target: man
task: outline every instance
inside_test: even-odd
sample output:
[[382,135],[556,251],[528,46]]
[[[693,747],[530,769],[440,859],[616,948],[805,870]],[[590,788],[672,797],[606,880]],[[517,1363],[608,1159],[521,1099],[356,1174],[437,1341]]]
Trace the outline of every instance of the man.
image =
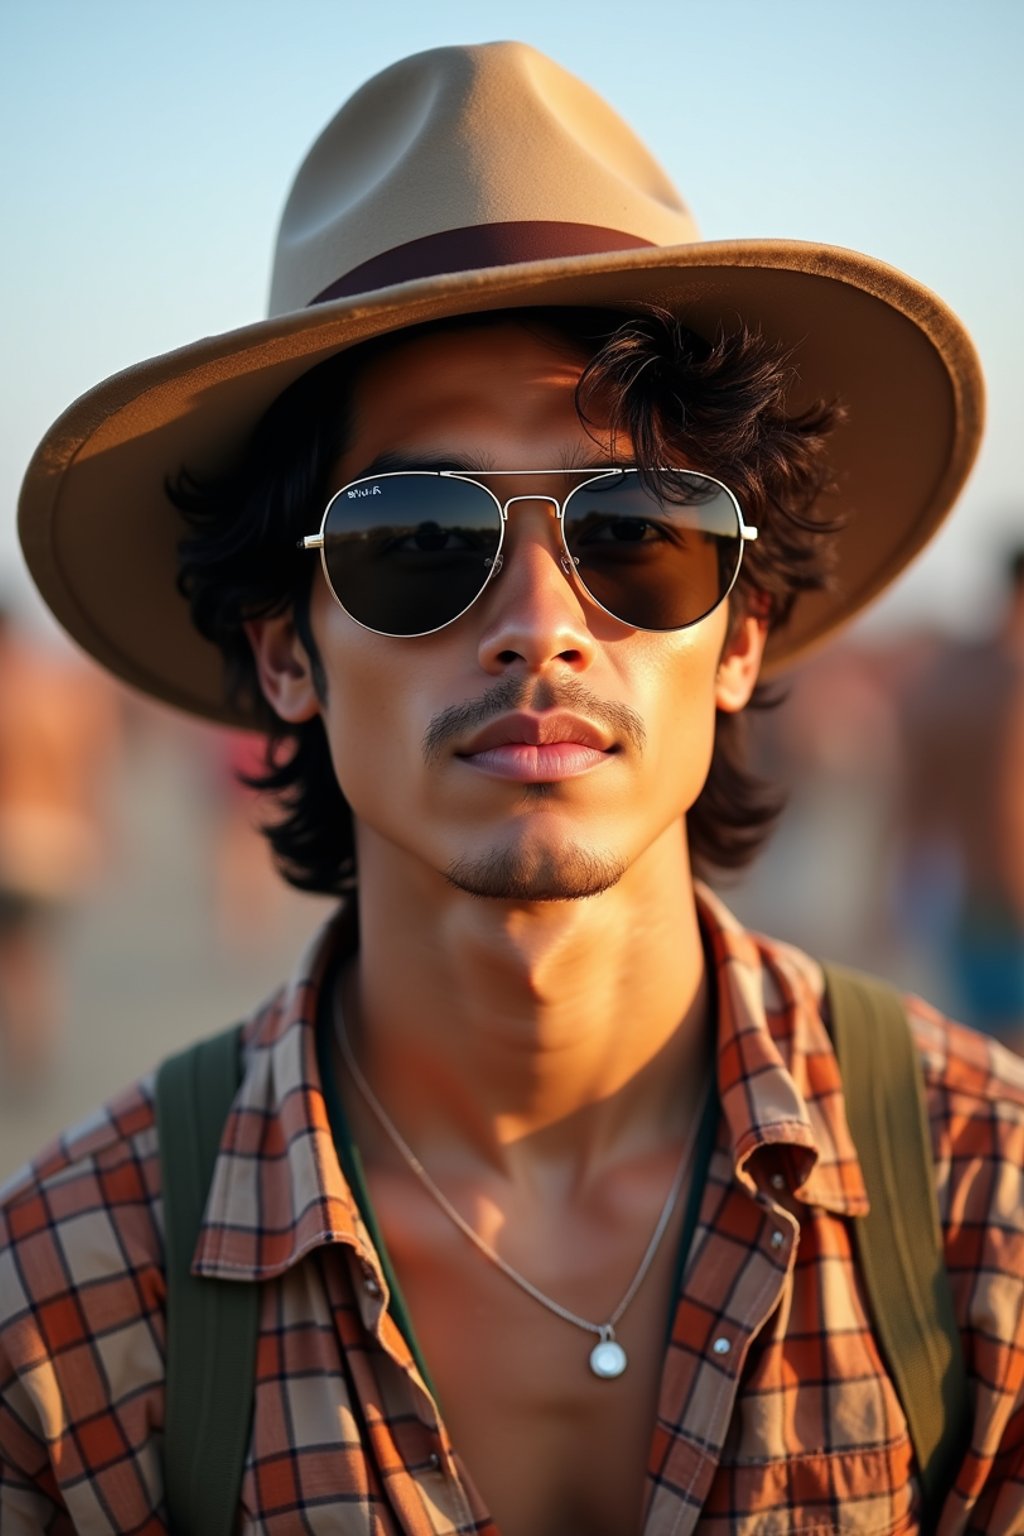
[[[282,222],[270,322],[177,353],[103,386],[56,427],[29,471],[21,517],[28,560],[52,607],[109,667],[183,707],[271,731],[267,782],[281,797],[270,839],[290,880],[350,897],[285,989],[246,1029],[242,1082],[227,1120],[194,1255],[195,1273],[259,1289],[259,1338],[237,1520],[246,1531],[567,1533],[920,1529],[920,1490],[904,1413],[874,1336],[850,1231],[867,1202],[813,960],[744,932],[693,877],[701,866],[743,862],[764,834],[773,810],[745,765],[738,725],[760,674],[835,627],[887,581],[934,528],[965,475],[978,440],[981,386],[972,347],[955,319],[912,281],[853,254],[767,241],[704,246],[664,175],[609,107],[551,62],[517,43],[433,51],[394,65],[347,102],[301,169]],[[15,1179],[3,1202],[0,1459],[4,1530],[164,1530],[165,1215],[150,1080]],[[946,1250],[971,1385],[971,1446],[957,1464],[943,1530],[1021,1530],[1021,1084],[1009,1056],[910,1004],[928,1082]]]

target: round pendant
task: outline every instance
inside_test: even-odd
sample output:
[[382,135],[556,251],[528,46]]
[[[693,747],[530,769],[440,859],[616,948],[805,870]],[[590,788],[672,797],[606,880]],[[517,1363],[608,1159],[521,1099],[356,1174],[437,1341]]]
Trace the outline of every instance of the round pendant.
[[596,1344],[589,1356],[589,1362],[592,1372],[601,1379],[613,1379],[619,1377],[625,1371],[627,1364],[627,1356],[621,1345],[613,1339],[605,1338]]

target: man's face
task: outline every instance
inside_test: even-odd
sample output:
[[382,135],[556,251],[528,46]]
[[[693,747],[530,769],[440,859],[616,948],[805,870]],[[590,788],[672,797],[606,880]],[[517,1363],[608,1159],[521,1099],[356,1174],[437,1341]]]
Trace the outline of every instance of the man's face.
[[[662,634],[635,630],[603,612],[565,572],[554,506],[544,501],[517,501],[509,510],[501,570],[474,605],[450,626],[423,638],[387,638],[360,628],[335,602],[320,572],[314,583],[310,619],[327,683],[322,698],[291,692],[281,712],[294,719],[321,712],[339,783],[356,816],[359,869],[376,857],[399,858],[408,875],[442,876],[479,895],[524,899],[578,898],[615,885],[660,838],[682,839],[681,822],[704,784],[712,751],[716,707],[741,708],[753,685],[761,634],[750,620],[726,649],[727,604],[687,630]],[[583,366],[558,342],[503,321],[409,340],[368,362],[356,385],[351,440],[332,477],[332,491],[358,477],[384,454],[473,470],[503,501],[512,496],[564,495],[575,482],[571,476],[487,479],[486,470],[589,468],[610,461],[612,444],[600,421],[585,431],[575,410],[574,391]],[[629,443],[615,442],[614,461],[629,463]]]

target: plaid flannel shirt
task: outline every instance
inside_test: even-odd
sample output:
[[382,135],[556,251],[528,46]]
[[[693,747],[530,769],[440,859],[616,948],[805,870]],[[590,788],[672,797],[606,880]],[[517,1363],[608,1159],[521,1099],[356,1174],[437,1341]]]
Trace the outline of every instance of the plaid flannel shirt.
[[[643,1536],[918,1531],[918,1493],[904,1416],[880,1359],[851,1252],[850,1218],[866,1210],[865,1188],[847,1126],[838,1071],[823,1019],[821,970],[794,949],[750,935],[708,893],[700,892],[702,918],[717,968],[720,1126],[664,1368],[649,1461]],[[254,1409],[237,1527],[244,1532],[332,1531],[380,1536],[498,1535],[388,1309],[384,1275],[337,1160],[317,1071],[314,1034],[319,989],[340,937],[329,924],[290,985],[249,1023],[246,1072],[226,1128],[193,1265],[201,1273],[263,1284]],[[151,1080],[146,1079],[55,1145],[0,1193],[0,1530],[7,1536],[31,1532],[154,1533],[167,1530],[161,1471],[165,1329],[160,1177]],[[1024,1533],[1024,1062],[912,1000],[910,1013],[925,1069],[947,1262],[963,1335],[973,1406],[973,1438],[940,1522],[939,1532]]]

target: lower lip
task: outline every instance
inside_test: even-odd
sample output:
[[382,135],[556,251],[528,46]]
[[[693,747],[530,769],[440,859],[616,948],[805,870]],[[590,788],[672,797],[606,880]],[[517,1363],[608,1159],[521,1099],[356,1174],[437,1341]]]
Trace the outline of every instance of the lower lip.
[[540,745],[512,743],[466,755],[461,760],[482,772],[494,777],[525,783],[550,782],[579,776],[607,761],[613,753],[573,742],[560,742]]

